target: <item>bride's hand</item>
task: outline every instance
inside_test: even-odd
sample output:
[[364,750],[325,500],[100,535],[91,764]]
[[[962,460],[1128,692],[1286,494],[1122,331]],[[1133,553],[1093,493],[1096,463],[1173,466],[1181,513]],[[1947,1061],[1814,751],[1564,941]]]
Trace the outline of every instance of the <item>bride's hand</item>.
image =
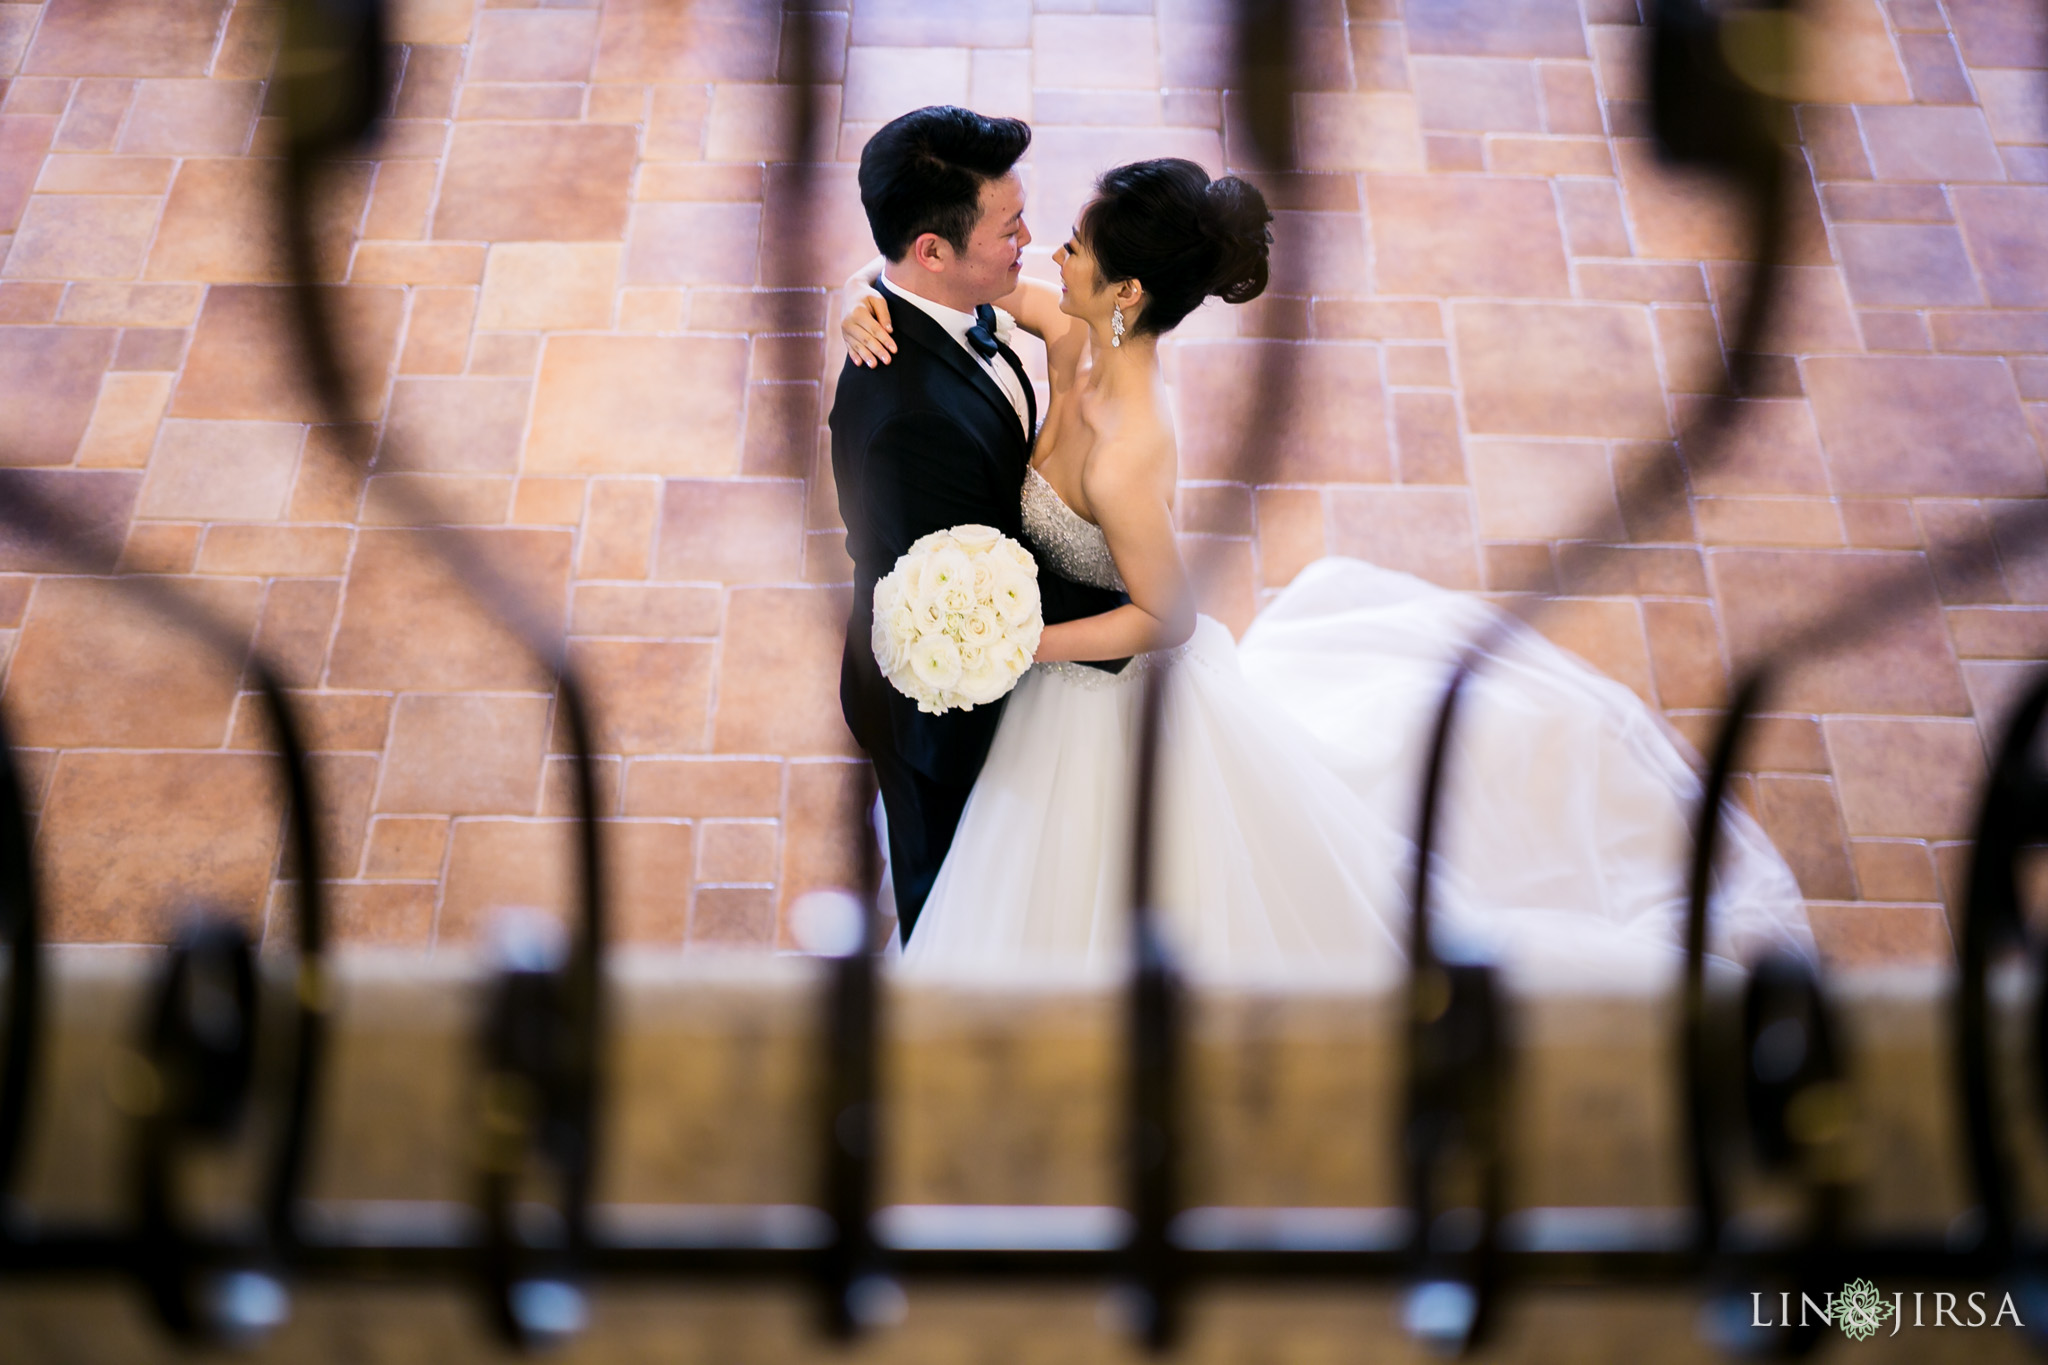
[[840,326],[849,357],[855,364],[870,368],[888,364],[896,349],[886,299],[877,290],[869,289],[852,299]]

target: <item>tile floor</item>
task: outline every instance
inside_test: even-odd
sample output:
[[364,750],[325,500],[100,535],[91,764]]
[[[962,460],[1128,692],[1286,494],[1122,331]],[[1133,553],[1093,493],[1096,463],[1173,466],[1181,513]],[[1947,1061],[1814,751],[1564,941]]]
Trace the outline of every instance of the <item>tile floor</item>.
[[[564,753],[549,682],[428,556],[404,511],[420,493],[569,640],[599,699],[600,794],[619,863],[619,932],[638,941],[774,946],[793,893],[845,875],[854,760],[834,700],[847,571],[819,434],[837,362],[827,287],[869,254],[851,171],[866,135],[904,108],[944,100],[1032,120],[1031,223],[1050,249],[1102,167],[1172,153],[1220,170],[1254,163],[1217,0],[819,0],[809,62],[823,132],[807,141],[796,117],[804,52],[764,0],[400,0],[394,116],[372,154],[332,178],[317,236],[365,427],[325,427],[282,324],[284,248],[270,209],[279,132],[265,102],[280,12],[230,0],[51,0],[0,5],[0,400],[9,473],[118,533],[122,566],[175,579],[273,654],[303,701],[327,792],[324,849],[344,939],[418,945],[468,940],[498,903],[560,901],[568,857]],[[1745,285],[1740,224],[1711,186],[1661,171],[1647,142],[1636,0],[1364,0],[1315,0],[1294,114],[1300,171],[1262,178],[1279,215],[1273,290],[1247,309],[1205,308],[1171,347],[1185,458],[1184,526],[1209,573],[1209,608],[1237,626],[1316,554],[1353,553],[1479,592],[1558,594],[1541,626],[1704,738],[1735,668],[1807,611],[1890,593],[1895,622],[1873,643],[1800,667],[1775,698],[1744,793],[1798,871],[1829,957],[1855,962],[1943,958],[1988,731],[2048,643],[2048,561],[1987,537],[1987,513],[2048,490],[2048,23],[2026,0],[1817,0],[1783,320],[1729,456],[1690,472],[1675,435],[1717,383]],[[21,537],[0,538],[6,718],[26,752],[56,938],[147,942],[196,899],[285,923],[284,861],[266,724],[244,678]],[[1259,462],[1240,440],[1259,374],[1291,385]],[[1617,479],[1685,490],[1661,508],[1619,504]],[[382,451],[365,485],[335,455],[366,433]],[[1922,548],[1974,534],[1974,554]]]

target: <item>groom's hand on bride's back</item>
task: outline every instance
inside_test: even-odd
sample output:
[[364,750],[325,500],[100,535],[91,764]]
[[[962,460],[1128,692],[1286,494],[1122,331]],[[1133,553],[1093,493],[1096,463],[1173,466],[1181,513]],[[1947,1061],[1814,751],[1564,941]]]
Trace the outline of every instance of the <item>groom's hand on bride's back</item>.
[[888,305],[884,296],[876,290],[870,289],[853,297],[840,325],[850,362],[868,368],[889,364],[897,346],[893,338]]

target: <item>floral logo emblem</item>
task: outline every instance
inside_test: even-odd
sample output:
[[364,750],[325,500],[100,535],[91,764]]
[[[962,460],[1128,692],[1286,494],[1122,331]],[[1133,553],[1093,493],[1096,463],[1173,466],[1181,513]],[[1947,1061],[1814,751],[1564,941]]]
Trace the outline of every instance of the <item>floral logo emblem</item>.
[[1874,1335],[1896,1307],[1881,1296],[1876,1286],[1867,1280],[1858,1278],[1845,1285],[1832,1304],[1835,1324],[1852,1340],[1863,1341]]

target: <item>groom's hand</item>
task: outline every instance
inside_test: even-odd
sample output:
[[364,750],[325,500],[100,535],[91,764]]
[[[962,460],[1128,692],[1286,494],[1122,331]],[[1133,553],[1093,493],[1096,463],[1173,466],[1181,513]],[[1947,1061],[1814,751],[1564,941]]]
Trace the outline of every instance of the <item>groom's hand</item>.
[[871,289],[851,299],[848,311],[840,323],[849,358],[852,362],[869,368],[888,364],[896,349],[886,299],[877,291]]

